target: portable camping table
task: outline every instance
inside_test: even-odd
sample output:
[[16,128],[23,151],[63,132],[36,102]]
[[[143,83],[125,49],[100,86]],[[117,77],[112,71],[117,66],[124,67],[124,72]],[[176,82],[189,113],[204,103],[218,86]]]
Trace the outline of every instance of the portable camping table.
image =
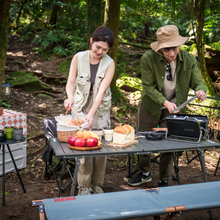
[[[64,161],[68,158],[77,158],[75,167],[74,176],[72,179],[72,186],[70,196],[73,196],[75,191],[77,175],[81,158],[85,157],[106,156],[130,155],[136,154],[138,155],[145,154],[158,153],[173,152],[173,153],[177,152],[193,150],[197,150],[199,152],[199,156],[203,173],[204,181],[207,182],[207,175],[205,166],[204,155],[204,150],[211,148],[216,148],[220,147],[220,144],[209,140],[202,140],[198,143],[192,143],[177,141],[163,139],[158,141],[150,141],[143,138],[139,138],[139,142],[126,148],[122,149],[110,147],[105,146],[110,142],[105,142],[104,138],[102,138],[103,147],[97,150],[87,151],[79,151],[70,149],[67,143],[60,142],[57,138],[50,138],[49,140],[54,149],[55,156],[63,157]],[[177,162],[175,159],[174,164],[177,168]],[[63,171],[65,171],[65,162],[63,165]],[[60,188],[61,188],[62,183],[61,181]],[[60,191],[59,194],[60,197]],[[178,176],[177,177],[179,180]]]
[[48,220],[68,220],[72,219],[77,220],[95,220],[125,219],[139,217],[139,218],[147,216],[155,216],[155,219],[159,219],[159,215],[167,214],[167,219],[173,219],[174,215],[178,213],[205,209],[220,208],[220,201],[219,197],[220,191],[220,181],[210,182],[164,187],[143,190],[143,189],[118,192],[112,192],[108,193],[83,196],[75,196],[56,198],[51,198],[42,200],[32,201],[32,206],[39,206],[40,220],[44,220],[46,215]]
[[10,148],[10,144],[14,144],[16,143],[25,141],[27,139],[24,137],[23,136],[21,141],[16,141],[12,139],[9,139],[3,142],[0,142],[0,150],[2,147],[2,156],[3,172],[2,179],[3,179],[2,183],[3,193],[3,201],[2,206],[5,206],[5,144],[7,147],[9,152],[14,165],[15,169],[17,173],[17,175],[20,181],[20,183],[24,192],[25,193],[26,193],[23,183],[19,174],[18,168],[17,167],[12,153]]

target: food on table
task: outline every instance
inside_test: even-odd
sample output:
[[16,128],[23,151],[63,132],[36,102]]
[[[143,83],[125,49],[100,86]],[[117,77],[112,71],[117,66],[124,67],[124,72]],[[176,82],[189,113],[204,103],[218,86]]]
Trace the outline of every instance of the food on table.
[[83,139],[87,140],[87,139],[91,137],[91,136],[90,132],[86,131],[84,131],[83,134]]
[[79,130],[81,131],[77,131],[76,136],[73,136],[69,137],[68,142],[70,146],[81,147],[95,147],[102,144],[101,143],[99,140],[99,139],[98,135],[93,132],[89,131],[83,131]]
[[92,135],[90,136],[98,139],[98,145],[101,145],[101,143],[98,135],[95,133],[91,131],[87,131]]
[[88,147],[96,147],[98,144],[98,139],[93,137],[91,137],[87,139],[86,143]]
[[78,138],[76,136],[72,136],[68,138],[68,141],[69,145],[74,146],[75,146],[75,140]]
[[128,124],[121,126],[119,126],[115,127],[113,134],[113,143],[122,144],[124,144],[134,140],[135,133],[135,129],[130,125],[126,125]]
[[78,132],[77,130],[76,136],[79,138],[83,138],[83,131],[79,130]]
[[94,137],[98,139],[99,141],[99,136],[95,133],[91,131],[87,131],[90,132],[92,138],[93,137]]
[[75,141],[74,146],[77,147],[86,147],[86,143],[85,139],[81,138],[76,138]]
[[75,120],[71,119],[67,119],[65,122],[65,124],[74,126],[78,126],[84,124],[85,122],[85,120],[81,118],[80,117],[78,121],[77,119]]

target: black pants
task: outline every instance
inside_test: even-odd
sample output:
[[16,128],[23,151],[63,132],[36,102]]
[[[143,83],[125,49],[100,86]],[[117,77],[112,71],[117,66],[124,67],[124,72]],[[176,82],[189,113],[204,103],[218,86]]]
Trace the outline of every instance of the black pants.
[[[169,113],[167,109],[163,109],[159,120],[152,115],[143,105],[140,101],[138,109],[138,118],[137,116],[138,122],[138,131],[152,131],[152,129],[157,127],[158,125],[162,128],[166,128],[166,124],[165,120],[168,115],[169,117]],[[173,164],[173,154],[171,153],[161,153],[160,158],[159,174],[160,173],[159,179],[162,180],[166,180],[170,181],[171,180]],[[145,173],[150,172],[151,158],[149,155],[140,155],[139,158],[140,163],[139,166],[141,171]]]

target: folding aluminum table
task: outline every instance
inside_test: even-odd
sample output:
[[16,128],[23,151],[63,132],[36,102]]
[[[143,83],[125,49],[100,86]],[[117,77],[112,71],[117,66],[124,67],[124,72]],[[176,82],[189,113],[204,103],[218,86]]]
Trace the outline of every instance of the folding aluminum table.
[[[220,144],[210,140],[204,139],[197,143],[193,143],[170,140],[165,139],[157,141],[150,141],[143,138],[139,138],[139,142],[129,147],[122,149],[110,147],[105,146],[110,142],[105,142],[104,138],[102,138],[102,142],[103,146],[98,150],[84,151],[73,150],[69,148],[68,143],[61,142],[56,138],[50,138],[49,140],[54,149],[55,156],[63,157],[64,161],[68,158],[76,158],[76,164],[74,173],[74,177],[72,179],[72,186],[70,196],[73,196],[75,191],[78,169],[79,169],[80,159],[85,157],[104,156],[132,155],[136,154],[138,155],[145,154],[160,153],[171,152],[175,153],[176,152],[197,150],[199,152],[199,156],[203,173],[204,181],[207,182],[207,176],[204,157],[204,150],[212,148],[219,148]],[[174,166],[178,167],[176,159],[174,160]],[[63,165],[63,173],[65,170],[65,162]],[[178,179],[178,172],[177,177]],[[60,197],[60,191],[59,194]]]

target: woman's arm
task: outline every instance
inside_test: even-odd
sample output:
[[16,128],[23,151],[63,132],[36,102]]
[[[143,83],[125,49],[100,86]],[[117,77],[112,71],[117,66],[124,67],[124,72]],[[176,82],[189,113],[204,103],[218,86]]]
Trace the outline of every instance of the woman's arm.
[[112,62],[109,66],[102,81],[97,95],[91,109],[90,110],[86,117],[86,121],[90,121],[89,122],[88,128],[91,128],[93,124],[93,117],[101,102],[102,101],[106,90],[109,86],[111,82],[114,75],[115,67],[115,62]]
[[74,95],[73,97],[74,91],[74,87],[75,81],[77,74],[77,65],[78,57],[79,56],[75,55],[72,60],[71,63],[69,74],[68,80],[66,85],[66,89],[67,97],[68,97],[64,102],[64,107],[68,110],[70,110],[74,104]]

